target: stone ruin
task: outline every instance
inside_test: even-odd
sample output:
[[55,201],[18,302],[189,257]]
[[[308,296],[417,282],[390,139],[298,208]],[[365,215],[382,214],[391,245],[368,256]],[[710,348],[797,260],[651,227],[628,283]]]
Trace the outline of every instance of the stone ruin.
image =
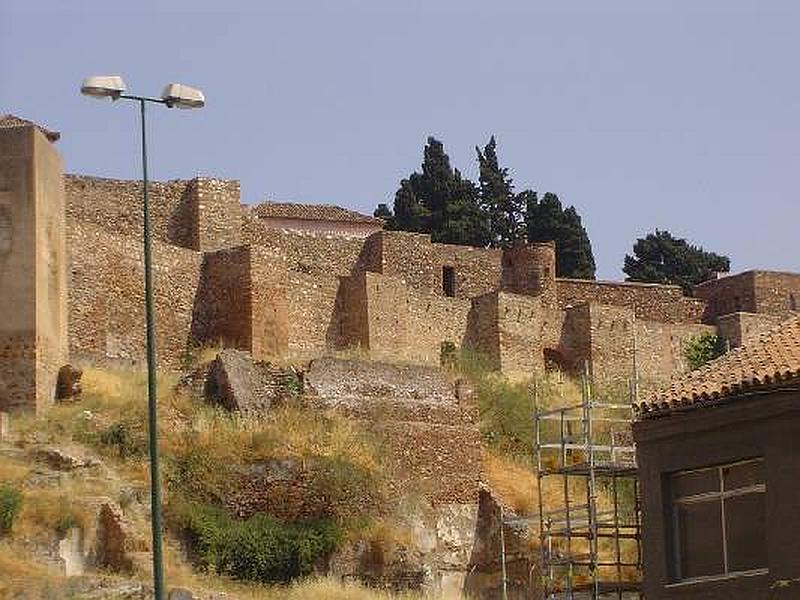
[[[688,338],[703,332],[719,332],[735,347],[795,311],[800,303],[800,275],[755,270],[701,284],[690,299],[675,286],[566,279],[557,276],[553,243],[523,244],[504,251],[432,243],[429,235],[383,230],[381,220],[338,207],[269,202],[251,206],[241,204],[238,181],[199,178],[151,183],[158,359],[161,366],[179,366],[184,355],[211,342],[250,352],[258,361],[279,358],[313,359],[330,351],[355,350],[374,359],[436,365],[455,350],[467,349],[484,355],[493,367],[511,376],[529,376],[550,368],[576,373],[587,367],[595,381],[629,381],[636,369],[643,385],[658,385],[686,368],[682,349]],[[0,312],[0,410],[45,408],[55,397],[59,370],[70,362],[139,364],[144,361],[141,183],[64,174],[54,142],[59,136],[21,118],[0,117]]]
[[[698,286],[692,299],[673,286],[568,279],[557,276],[553,243],[523,244],[504,251],[433,243],[428,235],[384,230],[382,221],[337,207],[268,202],[253,206],[241,205],[238,182],[199,177],[151,184],[158,365],[177,369],[200,347],[219,344],[226,349],[193,381],[206,396],[231,410],[258,414],[286,397],[289,374],[269,361],[311,361],[303,379],[306,395],[380,431],[402,476],[392,483],[395,498],[410,489],[421,489],[423,502],[406,514],[415,542],[408,568],[396,570],[366,547],[339,558],[338,570],[391,583],[393,577],[411,578],[441,591],[469,589],[496,574],[497,501],[482,485],[480,441],[468,383],[447,381],[438,367],[463,349],[482,355],[491,367],[511,377],[528,377],[552,368],[574,374],[587,369],[596,382],[629,381],[636,374],[643,385],[658,385],[686,368],[682,350],[687,340],[702,332],[718,332],[733,346],[746,342],[797,310],[800,299],[800,274],[757,271],[722,277]],[[80,364],[141,365],[144,361],[141,183],[63,174],[54,134],[21,119],[0,118],[0,313],[0,418],[6,410],[43,411],[55,400],[74,398],[80,393]],[[270,508],[270,491],[297,490],[280,479],[293,478],[293,465],[266,465],[264,477],[232,501],[235,514]],[[329,353],[351,354],[365,359],[333,359]],[[510,557],[527,542],[510,541]]]

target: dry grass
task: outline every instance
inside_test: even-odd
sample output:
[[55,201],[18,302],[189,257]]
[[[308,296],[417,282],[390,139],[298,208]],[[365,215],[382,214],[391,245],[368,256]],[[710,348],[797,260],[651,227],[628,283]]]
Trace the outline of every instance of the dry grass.
[[184,452],[189,438],[193,447],[219,459],[234,461],[245,459],[255,461],[273,458],[290,458],[303,459],[311,457],[341,458],[368,471],[376,471],[381,467],[375,441],[356,421],[349,420],[332,411],[323,412],[292,405],[279,406],[267,416],[259,418],[234,415],[182,396],[175,396],[172,401],[172,408],[183,417],[175,421],[182,424],[168,435],[162,430],[161,446],[165,452],[179,455]]
[[395,593],[368,588],[354,582],[345,582],[333,577],[316,577],[299,580],[288,586],[278,585],[270,585],[242,582],[227,577],[196,572],[188,564],[175,544],[169,543],[165,547],[165,577],[170,587],[179,586],[189,588],[196,592],[223,592],[238,600],[419,600],[426,600],[433,597],[412,593]]
[[29,536],[49,536],[54,531],[67,529],[75,525],[86,530],[93,516],[88,506],[80,500],[85,498],[103,496],[109,493],[109,487],[98,481],[71,480],[56,487],[38,487],[34,489],[23,489],[22,508],[14,526],[14,535]]
[[401,594],[367,588],[354,582],[342,582],[333,578],[319,578],[300,582],[284,589],[272,589],[272,595],[265,596],[264,600],[277,600],[282,597],[288,600],[306,600],[311,598],[318,600],[420,600],[426,597],[420,594],[412,593]]
[[530,465],[526,465],[519,459],[498,454],[489,450],[483,450],[483,462],[488,484],[504,503],[520,515],[529,515],[538,511],[536,478]]
[[370,588],[351,581],[344,582],[331,577],[321,577],[298,581],[288,586],[259,586],[239,584],[229,581],[225,582],[221,589],[242,600],[392,600],[426,600],[434,597],[416,593],[398,593]]
[[[84,369],[82,380],[83,393],[79,402],[58,404],[51,408],[42,416],[22,415],[16,418],[12,428],[19,434],[23,442],[33,435],[37,441],[50,441],[55,442],[73,439],[76,433],[83,431],[91,422],[111,422],[126,417],[137,419],[145,413],[147,402],[146,372],[136,369],[110,368],[105,369],[90,367]],[[176,374],[165,374],[158,377],[158,399],[160,404],[165,403],[172,395],[177,379]]]
[[0,483],[17,484],[21,482],[27,477],[30,472],[30,466],[12,459],[4,458],[0,461]]
[[195,358],[195,362],[200,365],[213,361],[217,356],[223,348],[222,343],[210,346],[206,346],[200,349],[197,353]]
[[27,554],[23,548],[6,540],[0,542],[0,599],[23,598],[44,598],[64,584],[66,577],[56,574]]

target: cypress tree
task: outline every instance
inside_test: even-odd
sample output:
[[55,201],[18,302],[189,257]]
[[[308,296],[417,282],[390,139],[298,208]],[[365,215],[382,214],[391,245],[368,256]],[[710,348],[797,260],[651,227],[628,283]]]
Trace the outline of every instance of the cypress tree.
[[477,157],[479,165],[480,199],[481,207],[488,216],[490,225],[490,244],[494,247],[508,247],[525,236],[525,207],[521,200],[513,191],[513,180],[508,174],[508,168],[500,168],[496,150],[496,140],[493,135],[482,151],[476,146]]
[[395,193],[394,210],[394,217],[391,228],[406,231],[427,232],[429,227],[430,213],[426,207],[421,203],[414,191],[413,186],[410,180],[406,179],[401,181],[400,189]]
[[453,168],[441,142],[430,136],[423,152],[422,173],[415,172],[401,182],[400,188],[395,194],[393,227],[400,230],[429,233],[434,242],[479,246],[485,246],[490,238],[488,220],[481,210],[475,185]]
[[586,279],[594,279],[596,268],[590,241],[580,217],[574,207],[564,209],[557,195],[547,192],[540,201],[535,192],[527,191],[519,195],[524,197],[527,208],[526,215],[527,237],[529,242],[556,241],[556,276]]

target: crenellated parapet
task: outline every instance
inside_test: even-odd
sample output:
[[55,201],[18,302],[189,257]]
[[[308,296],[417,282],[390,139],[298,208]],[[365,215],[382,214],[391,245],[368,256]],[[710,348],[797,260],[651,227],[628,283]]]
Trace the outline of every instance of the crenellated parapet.
[[[643,379],[659,382],[686,368],[681,351],[690,337],[706,331],[720,331],[734,344],[752,336],[766,323],[795,312],[800,304],[800,275],[754,271],[701,284],[692,299],[675,286],[556,278],[556,245],[551,242],[516,245],[504,250],[434,243],[429,234],[384,230],[382,220],[336,206],[269,202],[253,206],[241,204],[239,181],[197,177],[151,183],[157,355],[160,366],[177,366],[199,346],[220,344],[250,351],[257,358],[313,359],[332,351],[355,350],[383,360],[438,364],[444,355],[462,347],[484,355],[495,368],[515,377],[529,377],[553,368],[575,373],[588,367],[596,380],[627,380],[638,370]],[[144,357],[141,182],[62,174],[60,159],[50,140],[31,123],[0,129],[0,309],[14,317],[0,321],[0,407],[43,406],[52,398],[53,375],[67,360],[140,364]]]

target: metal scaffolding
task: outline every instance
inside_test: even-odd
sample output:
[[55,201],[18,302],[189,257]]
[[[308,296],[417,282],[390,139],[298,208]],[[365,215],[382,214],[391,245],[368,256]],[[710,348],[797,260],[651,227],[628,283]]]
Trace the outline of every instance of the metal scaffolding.
[[[546,600],[611,599],[626,600],[643,598],[641,591],[642,560],[640,530],[640,511],[635,449],[631,432],[632,404],[603,401],[593,395],[588,375],[584,374],[581,384],[581,403],[540,411],[536,389],[534,393],[535,442],[534,447],[538,492],[542,583]],[[637,394],[634,382],[630,394]]]

